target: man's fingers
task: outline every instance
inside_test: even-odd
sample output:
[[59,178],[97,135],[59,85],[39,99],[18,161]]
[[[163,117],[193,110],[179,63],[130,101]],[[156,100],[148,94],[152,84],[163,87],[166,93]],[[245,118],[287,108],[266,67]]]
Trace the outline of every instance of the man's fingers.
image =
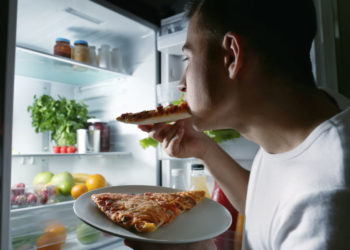
[[153,128],[153,124],[149,124],[151,125],[138,125],[138,128],[145,132],[150,132]]
[[176,135],[175,135],[169,143],[167,148],[167,152],[170,156],[174,156],[177,155],[178,152],[180,152],[180,145],[185,132],[184,128],[182,127],[180,127],[177,131]]
[[170,142],[177,133],[178,133],[179,127],[178,125],[174,125],[167,131],[166,136],[163,141],[163,147],[166,148],[167,148]]

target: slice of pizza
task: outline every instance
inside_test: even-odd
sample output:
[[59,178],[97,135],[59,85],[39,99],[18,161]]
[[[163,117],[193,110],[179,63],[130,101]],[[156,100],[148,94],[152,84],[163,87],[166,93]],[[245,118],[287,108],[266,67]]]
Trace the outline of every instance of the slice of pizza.
[[151,124],[165,122],[170,122],[178,120],[185,119],[191,117],[191,115],[188,111],[188,105],[186,102],[176,105],[171,104],[165,107],[161,106],[163,105],[158,106],[156,110],[150,110],[134,113],[125,113],[115,119],[121,122],[133,124],[138,124],[142,125],[147,124]]
[[167,225],[183,212],[191,209],[204,199],[205,195],[205,191],[182,191],[184,192],[170,193],[153,193],[149,192],[141,194],[106,193],[97,194],[93,194],[91,198],[102,212],[113,222],[127,229],[131,229],[140,232],[153,232],[163,225]]

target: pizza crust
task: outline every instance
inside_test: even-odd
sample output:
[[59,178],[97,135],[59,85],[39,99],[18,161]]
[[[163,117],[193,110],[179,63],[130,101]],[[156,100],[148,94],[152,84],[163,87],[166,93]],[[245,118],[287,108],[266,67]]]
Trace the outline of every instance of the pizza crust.
[[159,123],[172,122],[179,120],[190,118],[191,116],[188,112],[184,112],[182,113],[168,114],[166,115],[155,117],[148,118],[140,121],[120,121],[122,122],[130,124],[143,125]]

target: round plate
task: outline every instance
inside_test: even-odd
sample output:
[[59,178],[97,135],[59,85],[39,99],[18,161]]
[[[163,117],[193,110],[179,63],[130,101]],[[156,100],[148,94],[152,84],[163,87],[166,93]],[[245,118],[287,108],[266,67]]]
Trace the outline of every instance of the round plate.
[[88,224],[100,230],[108,233],[117,236],[138,241],[142,241],[160,243],[168,243],[175,244],[196,242],[213,238],[224,232],[230,227],[232,220],[230,213],[224,206],[216,202],[206,198],[192,209],[181,214],[170,223],[168,225],[162,226],[152,233],[140,233],[125,229],[109,220],[97,207],[90,198],[92,194],[103,193],[123,193],[132,194],[148,192],[163,193],[167,193],[181,191],[175,189],[157,186],[146,186],[131,185],[127,186],[113,186],[90,191],[80,196],[75,202],[73,208],[76,215],[82,220]]

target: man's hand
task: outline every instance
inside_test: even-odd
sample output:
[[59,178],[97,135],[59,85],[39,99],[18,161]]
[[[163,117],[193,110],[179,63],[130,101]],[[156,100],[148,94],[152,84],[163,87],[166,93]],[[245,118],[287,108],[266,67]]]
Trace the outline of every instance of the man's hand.
[[207,136],[204,133],[196,131],[192,126],[192,123],[190,119],[177,121],[173,124],[166,124],[162,123],[150,125],[139,125],[138,127],[142,130],[149,133],[150,137],[162,143],[163,148],[165,152],[169,155],[173,157],[182,158],[192,157],[201,158],[205,155],[209,145],[214,142]]

